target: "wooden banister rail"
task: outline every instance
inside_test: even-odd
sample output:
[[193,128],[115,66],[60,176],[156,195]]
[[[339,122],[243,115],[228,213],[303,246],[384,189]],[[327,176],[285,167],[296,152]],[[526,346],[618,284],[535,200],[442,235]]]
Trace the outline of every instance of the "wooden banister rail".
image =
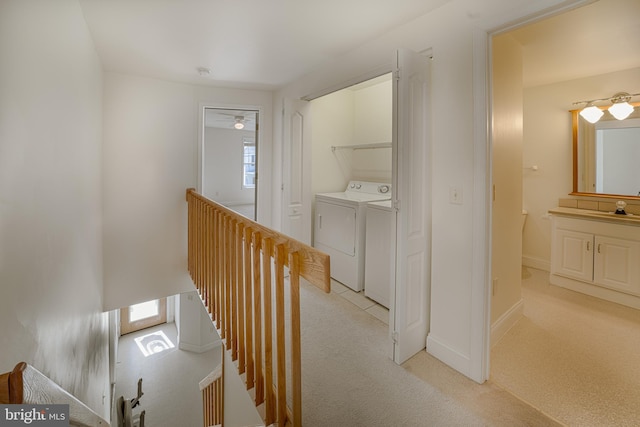
[[90,427],[108,427],[109,423],[102,418],[86,405],[32,366],[20,361],[11,372],[0,375],[0,404],[69,404],[69,420],[71,425]]
[[198,384],[202,394],[203,404],[203,419],[205,427],[222,425],[224,418],[224,384],[223,380],[224,364],[224,354],[223,354],[220,365]]
[[[237,362],[238,373],[244,374],[247,390],[254,390],[255,405],[264,409],[264,424],[301,426],[301,392],[300,277],[326,292],[330,292],[330,268],[328,255],[292,238],[257,223],[197,193],[192,189],[187,189],[186,194],[188,205],[188,266],[189,272],[233,361]],[[285,271],[288,267],[290,280],[285,282]],[[288,296],[290,309],[285,310]],[[285,331],[291,333],[288,343]]]

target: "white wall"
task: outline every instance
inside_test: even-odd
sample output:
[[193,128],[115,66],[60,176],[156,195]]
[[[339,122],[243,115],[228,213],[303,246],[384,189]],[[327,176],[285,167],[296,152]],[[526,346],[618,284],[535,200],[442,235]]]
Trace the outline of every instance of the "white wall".
[[523,85],[522,48],[509,34],[493,37],[492,45],[493,61],[493,102],[492,151],[493,155],[492,172],[494,194],[492,212],[492,292],[491,321],[493,326],[492,341],[493,343],[515,323],[522,311],[521,278],[522,233],[521,224],[522,200],[522,155],[523,133]]
[[313,100],[312,107],[312,189],[312,193],[343,191],[350,180],[391,182],[391,149],[356,150],[346,149],[331,150],[331,146],[345,146],[376,143],[390,143],[392,138],[392,81],[383,82],[360,88],[347,88]]
[[0,4],[0,323],[0,372],[8,372],[21,360],[31,364],[108,420],[109,414],[108,316],[102,313],[103,274],[101,220],[102,78],[101,67],[79,5],[76,0],[42,1],[3,0]]
[[187,273],[187,206],[185,200],[185,189],[197,186],[201,107],[246,106],[253,106],[261,110],[260,153],[260,179],[258,199],[259,222],[271,225],[271,146],[272,100],[270,92],[215,88],[170,82],[115,73],[105,73],[103,176],[104,182],[104,210],[105,232],[104,250],[105,274],[105,308],[111,309],[192,290],[193,285]]
[[[623,90],[632,93],[640,93],[640,84],[638,78],[640,67],[617,72],[553,84],[526,88],[524,94],[523,197],[523,206],[529,213],[525,227],[523,243],[523,262],[528,265],[549,270],[551,246],[551,225],[547,215],[548,210],[558,206],[558,198],[567,198],[572,189],[571,117],[568,111],[575,108],[573,102],[588,99],[606,97]],[[538,172],[527,168],[533,165],[538,165]]]
[[255,132],[251,131],[206,127],[205,131],[204,164],[204,182],[203,195],[222,204],[247,203],[254,203],[255,189],[242,188],[243,174],[243,138],[251,138],[255,140]]
[[354,122],[353,118],[354,102],[353,92],[346,90],[342,90],[311,101],[312,117],[311,133],[312,147],[312,169],[311,190],[313,194],[318,193],[344,191],[352,175],[352,150],[341,150],[331,151],[331,146],[353,145],[354,131]]
[[[354,127],[353,144],[392,143],[392,108],[393,104],[392,79],[353,92],[354,100]],[[391,148],[358,150],[353,152],[352,165],[352,179],[359,180],[391,183],[392,175],[392,166]]]
[[[419,52],[432,47],[433,54],[431,84],[432,88],[432,106],[431,129],[433,167],[432,216],[432,298],[430,342],[438,348],[438,357],[481,382],[482,351],[478,350],[478,343],[483,341],[471,332],[483,329],[478,326],[478,318],[472,319],[472,307],[483,306],[471,298],[485,298],[473,285],[484,278],[473,278],[473,270],[489,255],[475,245],[487,231],[474,226],[474,218],[484,215],[485,196],[475,194],[474,176],[483,175],[488,168],[485,164],[473,165],[477,150],[485,151],[487,147],[482,139],[474,140],[474,44],[474,31],[503,25],[517,17],[532,13],[563,2],[551,0],[539,2],[534,5],[525,0],[461,0],[450,2],[436,10],[390,32],[327,64],[288,86],[276,94],[275,104],[280,105],[284,97],[295,98],[311,94],[382,68],[390,70],[396,48],[403,47]],[[462,205],[449,204],[449,188],[453,185],[462,189]],[[275,121],[274,130],[282,129],[282,123]],[[484,80],[478,79],[479,84],[484,85]],[[280,157],[276,150],[275,159]]]
[[200,353],[210,350],[221,343],[220,339],[207,312],[197,291],[196,290],[180,294],[175,296],[176,304],[176,326],[178,337],[178,344],[180,349]]

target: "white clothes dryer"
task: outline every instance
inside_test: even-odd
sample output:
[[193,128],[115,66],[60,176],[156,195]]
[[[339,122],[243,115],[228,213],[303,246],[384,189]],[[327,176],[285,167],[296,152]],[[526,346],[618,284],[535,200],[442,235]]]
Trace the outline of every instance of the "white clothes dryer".
[[391,184],[361,181],[350,181],[344,192],[328,193],[320,193],[316,194],[314,233],[314,247],[325,252],[330,255],[331,271],[331,277],[357,292],[364,289],[365,238],[366,216],[366,206],[368,202],[387,200],[391,200]]

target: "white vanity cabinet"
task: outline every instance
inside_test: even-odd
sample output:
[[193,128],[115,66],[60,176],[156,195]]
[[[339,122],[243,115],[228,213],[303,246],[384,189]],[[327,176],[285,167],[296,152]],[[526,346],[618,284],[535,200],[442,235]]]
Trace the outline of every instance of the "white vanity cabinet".
[[640,309],[640,220],[627,221],[623,223],[615,217],[608,218],[601,214],[602,218],[598,217],[565,216],[552,209],[552,246],[550,283]]

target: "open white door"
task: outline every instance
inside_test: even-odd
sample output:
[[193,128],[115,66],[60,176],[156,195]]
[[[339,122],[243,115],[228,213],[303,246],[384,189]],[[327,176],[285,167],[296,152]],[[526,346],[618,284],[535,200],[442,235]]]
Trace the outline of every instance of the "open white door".
[[283,175],[282,184],[283,219],[282,232],[306,244],[311,244],[311,204],[310,195],[311,163],[310,152],[311,148],[310,141],[310,106],[308,101],[285,99],[283,111]]
[[396,240],[395,290],[392,294],[390,319],[393,323],[390,329],[393,343],[393,359],[398,365],[425,348],[430,319],[431,235],[431,163],[430,126],[429,57],[405,50],[398,50],[397,55],[397,69],[394,80],[393,131],[393,203],[396,210],[395,236]]

